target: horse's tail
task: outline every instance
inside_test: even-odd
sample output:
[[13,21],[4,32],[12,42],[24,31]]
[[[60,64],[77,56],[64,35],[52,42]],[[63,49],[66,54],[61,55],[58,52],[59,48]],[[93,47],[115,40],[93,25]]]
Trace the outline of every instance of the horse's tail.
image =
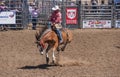
[[68,35],[68,42],[71,42],[73,39],[73,35],[71,31],[67,29]]
[[70,43],[72,41],[73,37],[72,32],[70,30],[66,29],[64,29],[65,32],[67,36],[67,42]]

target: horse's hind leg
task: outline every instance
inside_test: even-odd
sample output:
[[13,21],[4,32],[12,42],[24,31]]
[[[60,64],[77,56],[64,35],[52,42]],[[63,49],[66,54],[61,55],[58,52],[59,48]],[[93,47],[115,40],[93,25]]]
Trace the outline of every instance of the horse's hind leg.
[[50,48],[49,44],[46,50],[46,63],[49,64],[49,59],[48,52]]
[[67,45],[67,41],[61,49],[63,51],[64,51]]

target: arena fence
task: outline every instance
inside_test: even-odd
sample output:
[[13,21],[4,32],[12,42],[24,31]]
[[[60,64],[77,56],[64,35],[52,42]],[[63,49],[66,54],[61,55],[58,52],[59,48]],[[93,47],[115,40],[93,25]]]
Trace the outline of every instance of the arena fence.
[[10,29],[22,29],[27,28],[28,20],[28,15],[29,11],[28,13],[28,7],[27,0],[6,0],[5,3],[5,5],[7,8],[0,12],[0,27],[4,26]]
[[40,17],[38,19],[39,21],[38,22],[39,24],[43,24],[47,25],[48,20],[51,13],[52,12],[51,9],[54,5],[59,5],[61,7],[62,19],[62,23],[63,27],[70,28],[119,28],[120,26],[120,9],[119,7],[120,5],[97,5],[91,6],[93,5],[87,5],[81,4],[81,5],[75,2],[64,2],[64,3],[57,1],[54,2],[50,1],[45,1],[39,6],[42,6],[38,8],[41,9],[40,13]]
[[[95,5],[97,6],[85,5],[81,4],[81,5],[76,1],[59,1],[55,0],[51,1],[47,0],[40,0],[36,5],[38,6],[40,14],[39,15],[37,24],[41,27],[41,25],[43,26],[47,26],[49,21],[49,17],[50,17],[52,11],[51,8],[55,5],[59,5],[61,9],[62,17],[62,23],[63,27],[70,28],[120,28],[120,5]],[[32,17],[30,15],[28,8],[29,8],[28,1],[26,0],[16,0],[12,2],[11,1],[13,0],[9,0],[6,4],[10,10],[5,11],[4,13],[4,10],[2,15],[2,11],[0,14],[0,17],[5,13],[8,13],[8,15],[10,14],[13,8],[18,10],[20,11],[16,11],[14,19],[9,20],[10,22],[5,23],[1,23],[1,25],[7,25],[8,28],[15,29],[26,29],[28,26],[28,24],[32,23]],[[1,20],[0,22],[2,22]],[[10,23],[11,22],[13,23]]]
[[[63,2],[59,0],[52,0],[54,1],[46,0],[42,0],[38,2],[37,5],[39,9],[40,14],[38,18],[38,23],[37,21],[38,25],[39,27],[40,25],[40,27],[48,25],[49,19],[52,12],[52,9],[51,8],[55,5],[59,5],[60,9],[61,7],[62,17],[64,19],[62,19],[65,24],[65,18],[64,20],[65,14],[65,7],[68,5],[76,5],[76,2],[71,1],[67,1],[67,0]],[[31,23],[32,19],[30,15],[30,12],[29,14],[29,20],[30,22],[28,23]]]
[[[69,20],[69,21],[74,23],[71,23],[65,22],[65,24],[68,28],[68,26],[71,28],[120,28],[120,5],[93,5],[95,6],[87,5],[79,5],[75,6],[68,6],[64,9],[67,9],[71,11],[68,11],[72,13],[69,13],[70,14],[72,15],[68,15],[68,13],[67,11],[64,12],[66,12],[66,16],[67,18],[63,18],[67,21]],[[69,16],[70,18],[71,16],[71,19],[68,19]],[[76,23],[75,23],[72,21],[76,21]],[[76,8],[77,10],[74,9]],[[74,17],[73,19],[72,16]]]
[[120,5],[116,5],[115,8],[113,16],[114,16],[114,20],[115,28],[120,28]]
[[80,11],[80,15],[81,19],[80,19],[82,23],[80,24],[81,28],[110,28],[114,27],[113,20],[113,6],[111,5],[103,6],[105,5],[95,6],[91,6],[83,5],[82,7],[81,5]]

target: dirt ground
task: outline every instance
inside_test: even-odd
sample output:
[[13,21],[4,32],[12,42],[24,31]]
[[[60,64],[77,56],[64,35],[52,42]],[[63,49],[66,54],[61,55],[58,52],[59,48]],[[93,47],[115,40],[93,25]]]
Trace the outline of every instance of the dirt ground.
[[41,56],[39,52],[35,43],[35,38],[34,36],[36,32],[35,30],[16,30],[0,32],[0,77],[120,77],[120,29],[73,29],[72,32],[74,37],[73,41],[69,44],[64,52],[61,52],[60,56],[60,60],[59,63],[63,66],[50,66],[52,65],[46,66],[45,63],[45,55]]

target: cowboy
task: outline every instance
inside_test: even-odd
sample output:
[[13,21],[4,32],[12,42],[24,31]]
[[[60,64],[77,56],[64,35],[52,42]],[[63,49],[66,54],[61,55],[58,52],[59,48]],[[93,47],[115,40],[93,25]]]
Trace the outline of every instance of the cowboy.
[[51,9],[53,10],[52,14],[50,18],[50,20],[52,24],[51,29],[52,27],[52,31],[53,29],[57,34],[59,39],[59,43],[62,43],[63,42],[61,30],[60,32],[61,27],[62,29],[61,22],[62,22],[61,19],[61,14],[60,9],[58,5],[56,5]]
[[5,9],[5,5],[6,4],[2,3],[0,5],[0,12],[4,11]]
[[39,9],[35,6],[31,13],[32,19],[32,25],[33,23],[32,29],[35,30],[36,30],[36,27],[39,14],[38,10]]

